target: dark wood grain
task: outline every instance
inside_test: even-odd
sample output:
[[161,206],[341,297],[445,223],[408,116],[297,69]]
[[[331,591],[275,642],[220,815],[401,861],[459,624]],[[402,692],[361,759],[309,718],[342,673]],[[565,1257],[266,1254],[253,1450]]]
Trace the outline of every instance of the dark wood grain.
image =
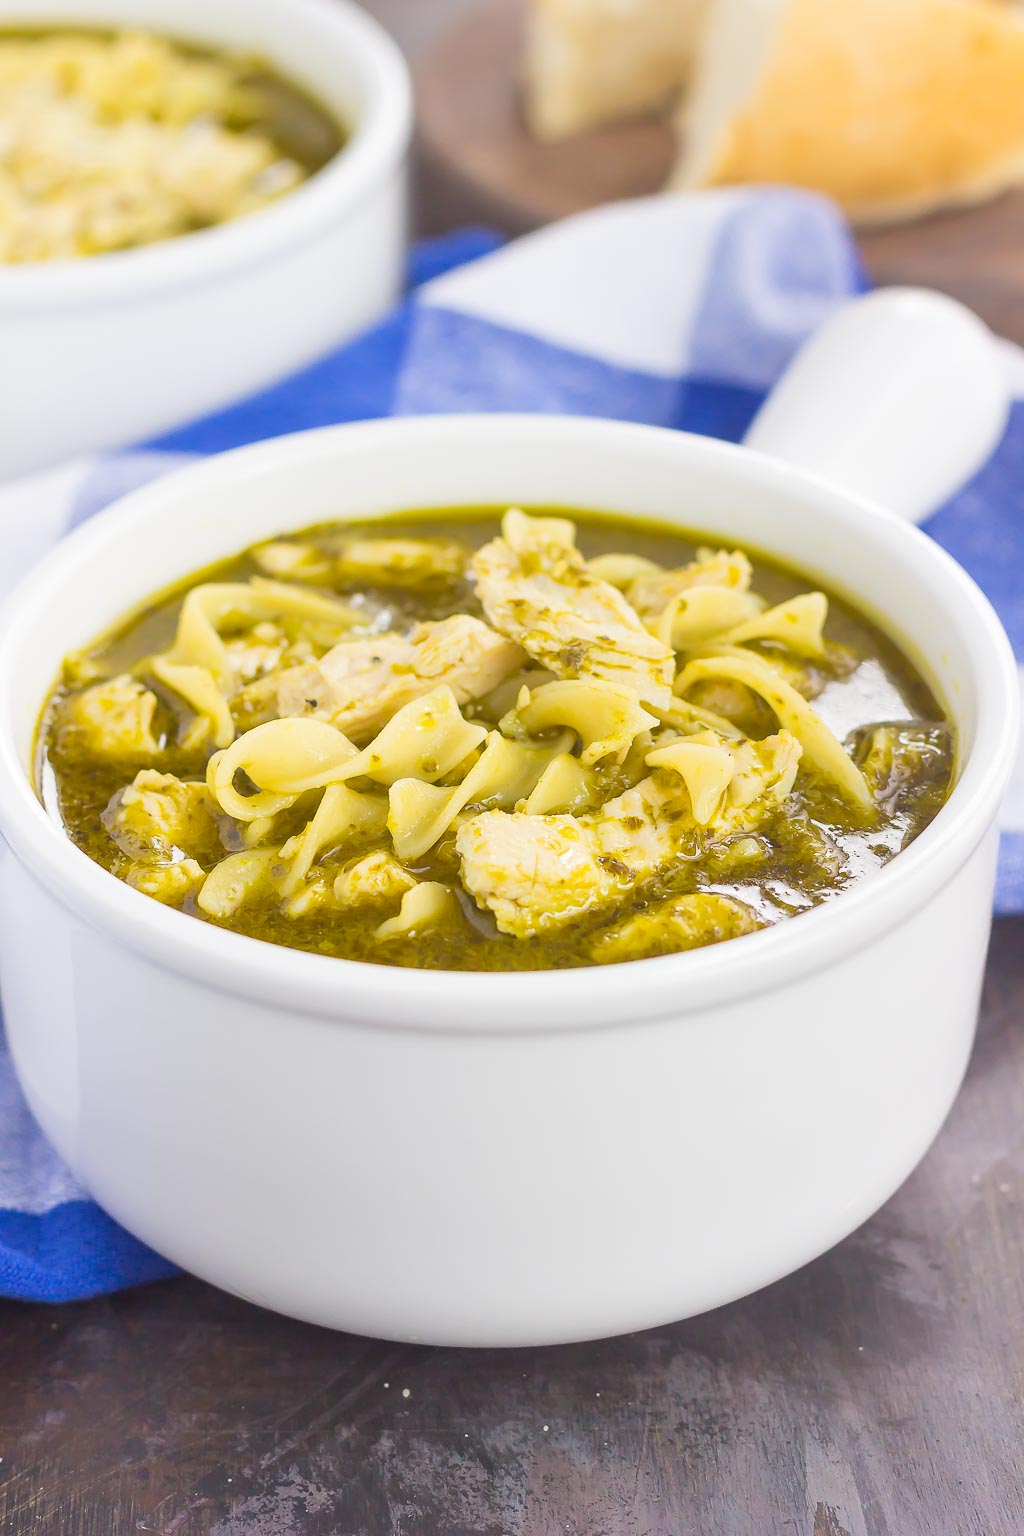
[[463,1352],[387,1346],[288,1322],[185,1279],[59,1310],[0,1306],[0,1531],[12,1536],[437,1536],[894,1536],[1018,1536],[1024,1529],[1022,1381],[1024,1377],[1024,920],[997,924],[977,1047],[964,1089],[932,1152],[895,1198],[857,1234],[788,1280],[701,1319],[600,1344],[537,1351]]
[[[0,1303],[0,1534],[11,1536],[613,1536],[1023,1536],[1024,1515],[1024,919],[997,924],[975,1054],[963,1092],[931,1153],[895,1198],[854,1236],[789,1280],[701,1319],[600,1344],[544,1351],[456,1352],[393,1347],[293,1324],[184,1278],[86,1304],[53,1309]],[[1024,211],[1013,211],[1014,241],[1005,243],[1007,209],[996,206],[967,220],[944,219],[872,237],[869,256],[878,277],[931,280],[977,302],[999,328],[1023,337]],[[468,0],[374,0],[404,42],[419,44]]]
[[675,148],[667,120],[643,119],[576,136],[554,144],[537,143],[526,131],[520,108],[520,66],[525,0],[486,0],[462,12],[419,55],[415,66],[422,223],[429,233],[463,222],[486,222],[516,235],[543,223],[614,199],[658,191],[668,176]]

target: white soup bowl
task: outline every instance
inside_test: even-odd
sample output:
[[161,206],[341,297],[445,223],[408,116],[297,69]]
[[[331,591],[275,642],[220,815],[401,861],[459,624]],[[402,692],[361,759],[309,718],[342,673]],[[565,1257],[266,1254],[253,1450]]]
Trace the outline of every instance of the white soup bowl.
[[[970,1051],[990,922],[998,808],[1015,742],[1016,674],[1007,641],[988,603],[964,572],[922,533],[865,500],[766,455],[679,433],[591,420],[507,416],[404,419],[327,429],[232,452],[140,489],[75,533],[36,569],[13,600],[0,649],[0,826],[10,845],[0,880],[0,977],[12,1054],[34,1114],[77,1176],[114,1218],[182,1266],[248,1299],[321,1324],[397,1339],[475,1345],[568,1341],[663,1323],[721,1304],[785,1274],[848,1234],[895,1190],[933,1139],[956,1093]],[[945,703],[959,734],[957,785],[936,820],[880,874],[825,905],[773,929],[700,951],[601,968],[510,975],[421,972],[343,961],[280,948],[208,926],[129,889],[75,848],[42,808],[32,784],[35,722],[62,659],[152,592],[259,539],[330,519],[373,517],[402,509],[505,504],[590,508],[660,519],[768,552],[845,595],[896,638]]]

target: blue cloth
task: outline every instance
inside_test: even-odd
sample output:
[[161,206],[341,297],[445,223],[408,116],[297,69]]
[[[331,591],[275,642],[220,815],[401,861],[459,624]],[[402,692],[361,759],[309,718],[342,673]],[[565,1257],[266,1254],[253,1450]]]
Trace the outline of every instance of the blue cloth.
[[[35,538],[18,556],[23,567],[43,546],[129,488],[190,458],[296,429],[393,414],[457,410],[543,410],[639,420],[739,440],[772,382],[804,339],[837,307],[866,286],[850,233],[830,204],[800,194],[765,192],[639,201],[585,215],[505,247],[487,231],[471,231],[422,245],[412,254],[411,293],[387,320],[291,379],[147,445],[62,471],[33,491],[34,528],[0,508],[0,530],[7,542]],[[0,1294],[48,1302],[84,1297],[173,1273],[172,1267],[116,1226],[87,1196],[40,1135],[24,1106],[0,1038]],[[1024,406],[1020,403],[999,452],[977,480],[931,518],[927,529],[966,566],[994,600],[1021,659],[1024,648]],[[1000,912],[1024,911],[1024,794],[1019,778],[1004,827],[997,902]]]

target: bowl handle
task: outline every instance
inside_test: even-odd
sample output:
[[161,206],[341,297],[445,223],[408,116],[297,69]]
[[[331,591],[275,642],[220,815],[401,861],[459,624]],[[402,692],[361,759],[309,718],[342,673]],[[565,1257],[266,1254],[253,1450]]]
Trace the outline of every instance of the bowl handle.
[[987,461],[1003,433],[1009,415],[1009,383],[998,345],[986,327],[968,308],[943,295],[919,288],[879,290],[842,308],[802,347],[755,418],[746,438],[746,445],[824,476],[842,488],[866,496],[911,521],[920,522],[959,489]]

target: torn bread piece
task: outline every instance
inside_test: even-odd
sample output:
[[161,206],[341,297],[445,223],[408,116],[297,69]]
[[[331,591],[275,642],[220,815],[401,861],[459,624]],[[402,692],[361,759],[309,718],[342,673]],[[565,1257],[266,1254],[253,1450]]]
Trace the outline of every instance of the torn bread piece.
[[881,222],[917,215],[945,204],[972,203],[1024,181],[1024,12],[1019,6],[984,0],[743,0],[715,0],[689,97],[681,111],[682,152],[670,182],[675,189],[753,182],[790,183],[829,195],[860,222]]
[[532,0],[527,23],[525,102],[528,127],[537,138],[553,140],[620,119],[657,110],[665,105],[688,77],[709,0]]

